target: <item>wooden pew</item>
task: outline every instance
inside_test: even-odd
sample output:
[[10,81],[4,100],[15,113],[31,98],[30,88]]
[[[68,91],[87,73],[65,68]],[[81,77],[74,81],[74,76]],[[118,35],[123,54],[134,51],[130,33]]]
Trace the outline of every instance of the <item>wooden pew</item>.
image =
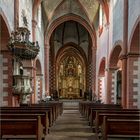
[[119,110],[123,108],[119,105],[113,104],[96,104],[98,105],[94,105],[89,108],[88,107],[87,117],[89,121],[90,117],[92,117],[93,113],[92,115],[93,112],[92,111],[97,109],[101,109],[114,110]]
[[44,128],[44,130],[45,134],[49,133],[49,128],[50,124],[48,116],[48,110],[36,109],[29,108],[15,107],[2,107],[1,110],[1,114],[19,114],[20,117],[20,114],[23,114],[24,117],[26,114],[26,117],[28,113],[29,115],[29,116],[33,114],[37,114],[35,115],[39,114],[43,114],[41,116],[41,123],[43,124]]
[[46,108],[51,110],[51,119],[52,125],[53,123],[56,119],[58,116],[57,117],[56,105],[54,104],[31,104],[26,107],[29,107],[42,108]]
[[89,121],[89,116],[91,115],[92,109],[101,108],[107,108],[110,109],[108,108],[113,109],[111,108],[117,109],[121,109],[123,108],[119,105],[113,104],[102,104],[90,102],[85,101],[87,102],[81,102],[79,103],[79,107],[81,114],[87,118]]
[[41,140],[44,139],[43,128],[41,124],[41,118],[38,116],[37,118],[31,119],[18,119],[20,118],[16,119],[0,119],[1,124],[0,125],[1,125],[0,138],[3,139],[13,138],[20,139],[28,139],[33,138],[37,140]]
[[[46,135],[47,133],[50,125],[51,127],[54,121],[55,121],[58,116],[58,115],[62,113],[62,103],[57,102],[53,103],[55,102],[51,103],[43,104],[27,105],[24,105],[20,107],[1,107],[0,110],[1,108],[2,118],[1,118],[6,124],[6,120],[12,120],[16,121],[16,119],[19,120],[28,120],[28,119],[32,120],[36,119],[37,115],[41,116],[41,121],[42,125],[46,128],[42,131],[44,131]],[[3,122],[3,127],[5,126]],[[48,127],[48,123],[49,121],[49,125]]]
[[48,119],[46,119],[47,116],[46,115],[48,114],[44,113],[37,113],[31,114],[33,113],[29,113],[15,112],[17,113],[13,112],[14,113],[10,112],[12,113],[1,113],[1,119],[36,119],[38,117],[42,118],[41,119],[41,123],[43,130],[44,135],[47,135],[49,132],[49,124]]
[[[35,109],[37,113],[38,112],[41,110],[46,112],[46,110],[48,114],[49,124],[50,128],[52,126],[54,121],[55,121],[59,114],[60,113],[61,113],[62,109],[62,103],[57,102],[53,103],[55,102],[51,103],[39,104],[32,104],[28,105],[26,104],[22,104],[22,105],[21,107],[17,107],[13,108],[14,107],[10,108],[12,107],[5,107],[1,109],[3,113],[4,112],[10,112],[8,111],[12,112],[18,110],[18,112],[23,112],[23,109],[25,113],[28,112],[27,110],[31,111],[28,113],[33,112],[35,113]],[[56,108],[57,105],[57,108],[60,108],[60,112],[58,113],[57,112],[55,108]]]
[[103,124],[103,120],[104,116],[106,116],[112,119],[117,119],[115,118],[120,119],[139,119],[140,117],[140,115],[139,114],[135,114],[131,113],[132,114],[127,114],[123,112],[122,115],[120,112],[120,115],[117,111],[115,115],[115,112],[114,114],[100,113],[96,116],[95,123],[95,131],[97,136],[100,136],[102,129],[101,131],[101,127]]
[[125,119],[121,118],[112,118],[108,116],[104,116],[103,120],[102,131],[102,139],[104,140],[108,140],[110,138],[127,138],[129,140],[129,138],[133,138],[133,140],[136,138],[138,140],[140,137],[140,129],[139,127],[140,123],[140,119],[134,119],[136,118],[132,119],[128,118],[130,119],[123,118]]
[[22,113],[26,114],[24,113],[28,114],[26,113],[30,114],[33,113],[31,114],[35,113],[33,114],[40,113],[45,113],[46,115],[46,123],[48,120],[49,124],[49,127],[51,127],[53,123],[52,118],[52,110],[49,108],[45,108],[41,107],[43,108],[37,107],[2,107],[1,110],[2,113]]
[[62,114],[63,107],[62,109],[63,105],[62,102],[54,101],[50,101],[52,102],[46,102],[48,103],[45,102],[37,104],[21,104],[21,107],[39,107],[43,108],[41,107],[51,108],[52,110],[52,121],[54,122],[57,118],[58,116]]
[[96,115],[98,115],[98,113],[103,113],[114,114],[118,113],[119,114],[135,114],[136,112],[136,114],[140,113],[140,110],[136,109],[126,109],[112,108],[97,108],[93,109],[92,107],[91,115],[89,120],[90,122],[89,121],[90,126],[93,126],[94,123],[96,118]]

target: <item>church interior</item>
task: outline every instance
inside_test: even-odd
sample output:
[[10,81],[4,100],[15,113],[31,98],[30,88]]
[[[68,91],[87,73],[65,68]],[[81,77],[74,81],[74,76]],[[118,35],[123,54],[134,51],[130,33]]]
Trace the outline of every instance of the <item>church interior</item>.
[[7,140],[18,139],[37,140],[140,140],[140,7],[140,0],[0,0],[0,131],[0,140]]

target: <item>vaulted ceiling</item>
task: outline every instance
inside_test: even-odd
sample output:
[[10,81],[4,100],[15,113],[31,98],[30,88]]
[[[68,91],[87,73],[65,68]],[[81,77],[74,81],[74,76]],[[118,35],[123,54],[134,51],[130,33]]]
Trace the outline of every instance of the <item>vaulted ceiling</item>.
[[94,24],[95,21],[94,21],[98,12],[99,6],[99,0],[43,0],[42,3],[44,9],[47,22],[49,23],[61,16],[71,13],[82,17],[83,18],[88,22],[91,24]]

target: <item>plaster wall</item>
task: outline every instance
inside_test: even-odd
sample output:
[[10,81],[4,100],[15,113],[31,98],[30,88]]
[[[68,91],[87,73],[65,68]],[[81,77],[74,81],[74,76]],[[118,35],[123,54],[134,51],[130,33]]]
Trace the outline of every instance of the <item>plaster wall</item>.
[[44,65],[44,58],[45,60],[44,53],[44,31],[43,33],[44,29],[42,25],[41,29],[39,26],[38,28],[38,24],[36,30],[36,39],[38,42],[40,47],[40,51],[37,57],[38,57],[39,61],[40,59],[42,74],[43,74],[42,79],[42,94],[43,98],[45,94],[45,75],[44,68],[45,70]]
[[[99,36],[98,34],[97,41],[97,48],[96,63],[96,79],[98,79],[98,76],[100,63],[103,57],[105,57],[106,59],[107,53],[108,39],[108,29],[104,26],[103,32],[102,33],[100,37]],[[98,82],[96,82],[96,95],[98,92]]]
[[128,40],[130,44],[130,38],[132,31],[133,28],[137,19],[140,15],[140,0],[129,0],[129,5],[128,20]]
[[112,16],[112,24],[111,22],[112,26],[112,30],[113,28],[112,33],[112,37],[113,35],[112,41],[112,45],[111,45],[113,49],[113,47],[116,41],[121,40],[123,40],[123,9],[124,5],[123,2],[125,1],[121,0],[113,0],[111,1],[112,5],[112,11],[111,10],[110,13],[112,12],[113,15]]
[[10,27],[11,32],[13,29],[14,31],[14,0],[0,0],[0,14],[2,11],[2,14],[3,12],[8,21],[8,23]]
[[107,52],[108,40],[108,30],[105,26],[104,29],[104,30],[100,37],[98,35],[97,44],[97,49],[96,64],[96,72],[98,75],[98,72],[100,64],[102,58],[107,56]]
[[[30,41],[32,41],[32,6],[33,4],[31,0],[20,0],[19,5],[19,27],[23,27],[24,25],[23,20],[22,16],[23,17],[22,13],[23,9],[25,11],[25,15],[27,19],[28,25],[28,29],[29,29],[31,33],[30,37]],[[8,12],[9,14],[9,11]]]

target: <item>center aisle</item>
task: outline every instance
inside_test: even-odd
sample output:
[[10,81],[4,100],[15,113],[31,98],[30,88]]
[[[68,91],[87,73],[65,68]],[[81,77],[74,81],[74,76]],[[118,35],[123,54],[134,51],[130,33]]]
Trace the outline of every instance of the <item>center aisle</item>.
[[50,134],[46,137],[46,140],[96,140],[95,135],[92,131],[90,127],[88,126],[88,122],[80,115],[79,110],[64,110],[62,115],[58,118],[54,125],[50,130]]

